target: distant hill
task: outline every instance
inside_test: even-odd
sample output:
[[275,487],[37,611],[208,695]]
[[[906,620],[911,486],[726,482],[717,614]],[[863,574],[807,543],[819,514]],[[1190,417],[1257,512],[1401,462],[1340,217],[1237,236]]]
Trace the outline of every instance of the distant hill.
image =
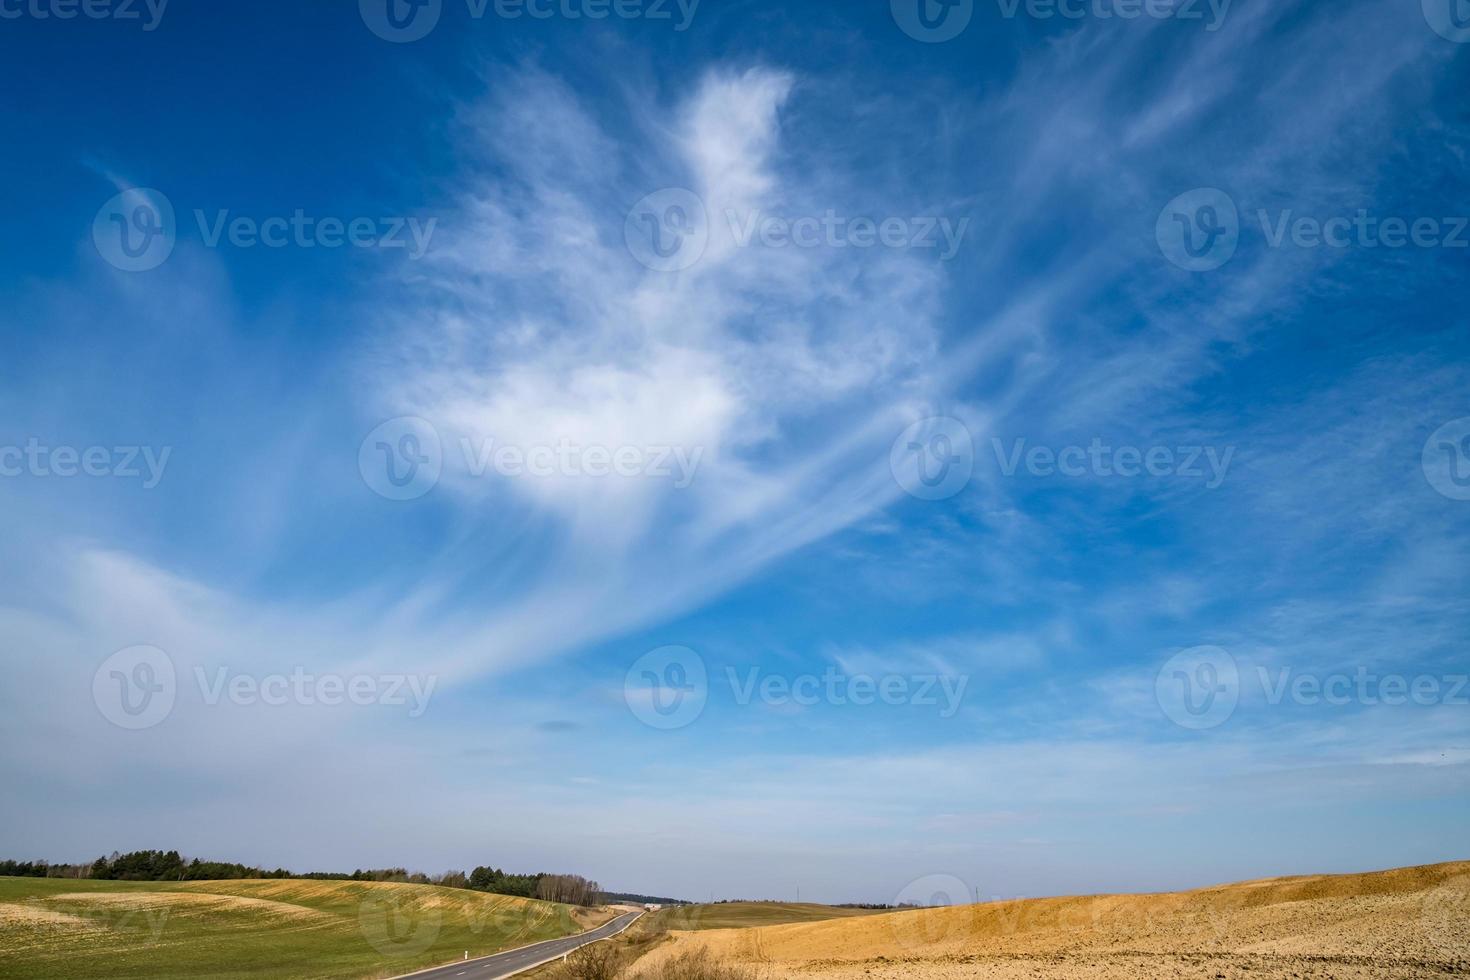
[[630,893],[602,892],[602,899],[607,903],[675,905],[690,904],[685,900],[663,897],[649,896]]

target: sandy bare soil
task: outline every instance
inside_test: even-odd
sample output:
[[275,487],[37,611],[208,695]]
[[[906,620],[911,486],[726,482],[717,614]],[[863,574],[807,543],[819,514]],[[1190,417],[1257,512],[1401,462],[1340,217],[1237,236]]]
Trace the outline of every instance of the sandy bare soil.
[[763,978],[852,980],[993,978],[997,980],[1140,980],[1144,978],[1223,980],[1352,980],[1470,976],[1470,861],[1368,874],[1275,879],[1172,894],[1038,899],[912,911],[815,923],[674,934],[674,940],[640,962],[642,968],[697,944],[707,945],[718,955],[755,966]]

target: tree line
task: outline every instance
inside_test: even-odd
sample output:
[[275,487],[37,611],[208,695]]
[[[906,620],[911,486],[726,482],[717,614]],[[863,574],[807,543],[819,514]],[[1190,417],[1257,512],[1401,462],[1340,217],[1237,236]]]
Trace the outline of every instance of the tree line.
[[480,866],[474,869],[463,883],[454,878],[455,872],[448,873],[440,883],[455,887],[466,887],[478,891],[578,905],[593,905],[603,901],[603,893],[598,883],[577,875],[539,873],[535,874],[513,874],[494,867]]
[[84,864],[54,864],[44,860],[30,861],[0,860],[0,876],[19,877],[84,878],[89,877],[90,865]]
[[401,868],[357,870],[351,873],[315,872],[296,875],[282,868],[271,870],[229,862],[187,860],[177,851],[144,850],[101,857],[90,864],[54,864],[43,860],[33,861],[0,860],[0,876],[89,878],[103,880],[146,881],[189,881],[247,879],[283,879],[385,881],[431,884],[574,905],[594,905],[605,901],[600,885],[581,876],[564,874],[513,874],[494,867],[477,867],[469,874],[454,870],[433,877]]

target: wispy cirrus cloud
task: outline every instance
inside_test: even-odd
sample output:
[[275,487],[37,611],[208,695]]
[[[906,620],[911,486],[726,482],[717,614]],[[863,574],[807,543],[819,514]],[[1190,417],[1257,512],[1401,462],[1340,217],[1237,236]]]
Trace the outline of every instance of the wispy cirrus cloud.
[[[819,214],[853,196],[854,190],[832,174],[794,173],[782,156],[782,144],[803,138],[782,125],[782,111],[798,86],[792,74],[764,68],[714,70],[657,122],[657,139],[618,142],[568,88],[535,68],[506,71],[484,105],[465,114],[474,166],[459,189],[464,221],[422,287],[391,313],[389,372],[373,374],[381,412],[430,418],[451,447],[498,441],[513,445],[677,446],[700,459],[698,475],[687,489],[649,481],[482,480],[459,468],[445,478],[466,521],[482,508],[549,522],[553,543],[529,571],[550,581],[587,569],[599,578],[601,595],[584,594],[591,617],[615,632],[647,616],[668,614],[739,580],[779,556],[867,515],[900,490],[874,465],[915,406],[940,394],[925,374],[933,365],[943,273],[931,259],[892,250],[768,249],[742,246],[727,213]],[[673,274],[640,266],[622,238],[622,218],[637,199],[658,190],[655,179],[694,190],[709,216],[709,246],[690,268]],[[531,115],[554,135],[525,141],[505,139],[504,121]],[[657,557],[623,574],[639,552]],[[567,160],[587,163],[567,179]]]

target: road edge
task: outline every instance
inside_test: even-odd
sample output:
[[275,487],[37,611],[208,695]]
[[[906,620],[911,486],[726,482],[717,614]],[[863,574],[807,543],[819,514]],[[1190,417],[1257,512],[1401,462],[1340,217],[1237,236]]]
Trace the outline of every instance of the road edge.
[[[468,966],[480,961],[509,953],[532,949],[537,946],[560,941],[574,937],[562,936],[518,947],[513,947],[480,957],[457,961],[451,961],[428,967],[409,973],[386,978],[386,980],[403,980],[462,964]],[[579,944],[578,949],[619,936],[647,913],[640,910],[624,925],[616,931],[605,936]],[[504,976],[508,977],[517,975],[539,967],[556,960],[567,954],[558,954],[528,965]],[[596,931],[604,926],[599,926],[587,932]]]

